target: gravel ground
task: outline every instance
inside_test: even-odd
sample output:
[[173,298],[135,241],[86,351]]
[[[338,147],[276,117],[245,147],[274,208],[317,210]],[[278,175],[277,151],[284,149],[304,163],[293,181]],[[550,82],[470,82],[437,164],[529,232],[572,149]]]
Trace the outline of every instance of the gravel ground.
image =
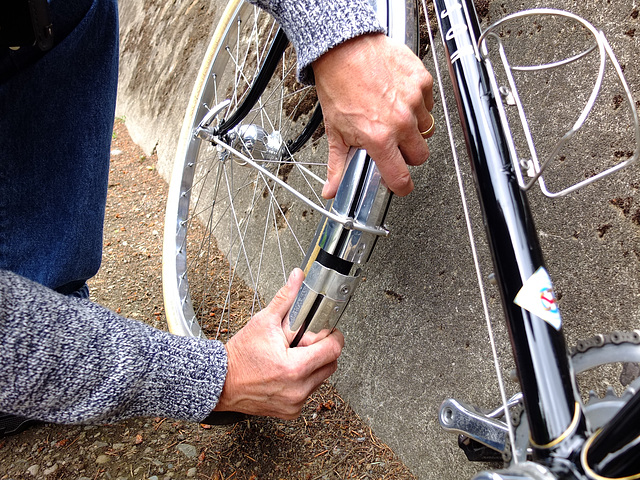
[[[228,427],[209,427],[161,418],[135,419],[113,425],[93,426],[66,426],[49,424],[31,428],[21,434],[0,440],[0,480],[34,479],[141,479],[156,480],[190,478],[219,480],[226,479],[410,479],[414,477],[387,446],[380,442],[331,386],[326,383],[308,402],[301,417],[295,421],[258,418]],[[130,140],[123,121],[119,119],[114,128],[112,158],[105,227],[103,265],[99,273],[90,283],[93,300],[125,316],[146,322],[158,328],[165,328],[161,288],[161,241],[165,199],[167,187],[155,170],[156,156],[147,157]]]

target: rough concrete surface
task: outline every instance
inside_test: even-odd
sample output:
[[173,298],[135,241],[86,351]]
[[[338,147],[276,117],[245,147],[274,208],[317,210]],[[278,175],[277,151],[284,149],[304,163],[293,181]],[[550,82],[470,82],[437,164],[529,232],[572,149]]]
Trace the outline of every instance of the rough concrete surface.
[[[434,112],[439,130],[429,142],[431,157],[427,165],[413,170],[417,189],[407,198],[395,198],[388,219],[391,238],[380,241],[366,272],[366,279],[341,324],[347,341],[335,382],[340,392],[421,479],[467,479],[484,466],[466,463],[456,445],[455,436],[441,431],[436,414],[443,399],[452,396],[487,408],[499,405],[493,365],[461,207],[440,97]],[[636,166],[567,197],[550,200],[534,190],[530,197],[548,266],[559,293],[568,344],[597,333],[638,328],[640,317],[640,168]],[[157,148],[161,173],[167,180],[184,110],[199,61],[214,25],[220,4],[214,0],[175,0],[121,1],[122,57],[118,115],[124,115],[134,140],[148,150]],[[483,23],[487,25],[512,12],[538,5],[569,10],[584,17],[606,33],[624,69],[636,103],[640,100],[640,66],[636,57],[640,46],[640,22],[636,0],[597,1],[507,2],[483,2]],[[567,162],[552,173],[559,184],[567,178],[584,178],[613,159],[626,158],[633,149],[628,122],[616,88],[606,87],[587,125],[591,130],[570,147],[580,166],[575,168]],[[552,75],[551,80],[534,81],[543,93],[522,95],[530,105],[531,128],[541,134],[541,145],[547,149],[549,138],[567,130],[577,116],[578,102],[586,100],[594,74],[577,64]],[[525,26],[506,31],[504,37],[515,42],[514,57],[536,58],[541,40],[528,34],[539,26],[530,22]],[[494,316],[499,353],[505,354],[501,370],[508,371],[512,367],[505,330],[500,322],[498,293],[489,285],[487,294]],[[481,224],[476,221],[476,233],[483,261],[485,278],[490,271],[483,246]],[[473,186],[466,186],[473,216],[477,210]],[[429,56],[424,63],[433,72],[433,60]],[[456,143],[462,153],[462,135],[456,135]],[[515,391],[517,387],[508,381],[508,390]]]

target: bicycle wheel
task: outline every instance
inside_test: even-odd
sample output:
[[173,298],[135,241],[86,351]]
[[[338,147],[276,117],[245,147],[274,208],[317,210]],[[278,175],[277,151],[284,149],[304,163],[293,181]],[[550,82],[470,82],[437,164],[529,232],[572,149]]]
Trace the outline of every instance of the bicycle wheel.
[[[163,282],[166,312],[170,331],[177,334],[220,338],[234,333],[275,294],[293,268],[299,266],[321,216],[300,199],[307,198],[322,208],[321,191],[326,173],[327,146],[321,126],[295,155],[291,155],[289,148],[310,120],[316,104],[315,89],[295,82],[296,59],[293,48],[287,46],[267,87],[245,118],[226,136],[238,155],[223,147],[197,137],[194,132],[209,110],[229,99],[230,105],[222,111],[218,121],[229,118],[247,95],[278,29],[276,22],[262,10],[240,0],[232,0],[228,5],[210,43],[196,82],[183,125],[172,176],[166,214],[163,261]],[[293,195],[281,185],[247,162],[247,157],[296,190],[300,197]]]

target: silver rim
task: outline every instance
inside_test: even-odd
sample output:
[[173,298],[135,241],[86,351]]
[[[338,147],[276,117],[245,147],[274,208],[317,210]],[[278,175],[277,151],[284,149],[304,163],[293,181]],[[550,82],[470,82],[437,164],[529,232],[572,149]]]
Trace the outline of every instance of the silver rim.
[[[192,133],[209,110],[229,98],[231,105],[221,116],[229,116],[245,94],[277,30],[275,22],[261,10],[244,2],[235,2],[216,34],[201,70],[204,81],[194,91],[190,115],[186,119],[172,177],[166,216],[163,277],[166,309],[170,331],[179,334],[217,338],[232,334],[268,301],[285,281],[289,272],[300,264],[321,216],[266,176],[226,149],[195,137]],[[295,157],[288,153],[287,142],[295,139],[310,117],[315,105],[315,91],[295,82],[296,64],[293,49],[289,46],[265,93],[250,113],[232,133],[230,142],[234,147],[295,188],[297,192],[315,203],[323,204],[320,195],[326,173],[327,143],[318,131]]]

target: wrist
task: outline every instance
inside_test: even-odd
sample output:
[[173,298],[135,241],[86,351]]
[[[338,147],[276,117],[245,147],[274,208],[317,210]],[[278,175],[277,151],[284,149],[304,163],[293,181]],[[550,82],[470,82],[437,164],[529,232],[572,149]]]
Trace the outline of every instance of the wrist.
[[372,51],[379,42],[383,42],[387,38],[383,33],[375,32],[371,32],[355,37],[346,40],[330,49],[322,55],[311,64],[315,77],[321,76],[325,71],[330,72],[337,68],[341,68],[352,63],[365,55],[367,51]]

